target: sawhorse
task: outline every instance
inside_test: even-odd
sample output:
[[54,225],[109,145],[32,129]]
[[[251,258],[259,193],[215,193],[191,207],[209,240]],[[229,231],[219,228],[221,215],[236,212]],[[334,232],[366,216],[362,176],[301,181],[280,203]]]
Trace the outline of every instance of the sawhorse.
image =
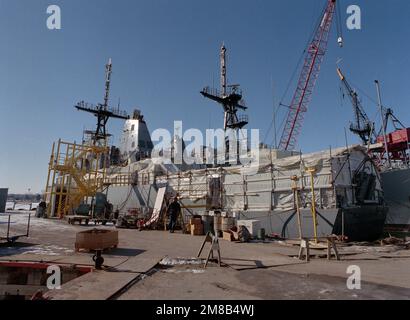
[[331,260],[332,253],[331,252],[333,248],[334,254],[335,256],[337,261],[340,261],[340,258],[335,241],[336,238],[333,236],[328,236],[327,238],[326,236],[327,244],[327,259],[330,260]]
[[305,257],[305,261],[308,262],[310,261],[310,250],[309,239],[305,239],[305,238],[300,240],[300,247],[298,255],[298,259],[301,260],[303,260],[304,253],[306,250]]
[[[339,255],[335,241],[336,238],[333,236],[327,236],[329,237],[317,238],[318,239],[326,240],[327,246],[327,260],[331,260],[332,254],[332,249],[333,251],[337,261],[340,261],[340,255]],[[300,240],[300,247],[298,257],[298,259],[303,260],[303,256],[305,260],[307,262],[311,261],[310,260],[310,240],[312,239],[304,238]]]
[[217,251],[218,259],[217,259],[219,267],[221,267],[221,257],[219,241],[218,237],[214,235],[210,232],[208,232],[205,237],[197,256],[199,258],[204,248],[206,243],[208,242],[212,243],[208,254],[207,257],[204,268],[206,268],[208,264],[210,258],[214,260],[214,250],[216,250]]

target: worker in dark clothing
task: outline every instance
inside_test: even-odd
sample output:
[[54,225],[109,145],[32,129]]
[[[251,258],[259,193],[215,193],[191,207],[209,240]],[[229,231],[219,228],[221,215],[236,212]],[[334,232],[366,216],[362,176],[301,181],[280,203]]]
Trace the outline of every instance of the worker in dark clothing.
[[180,214],[181,208],[180,203],[179,205],[178,198],[176,197],[174,197],[172,202],[171,203],[168,208],[168,215],[170,220],[169,223],[168,228],[170,231],[170,233],[174,233],[174,228],[175,228],[178,216]]

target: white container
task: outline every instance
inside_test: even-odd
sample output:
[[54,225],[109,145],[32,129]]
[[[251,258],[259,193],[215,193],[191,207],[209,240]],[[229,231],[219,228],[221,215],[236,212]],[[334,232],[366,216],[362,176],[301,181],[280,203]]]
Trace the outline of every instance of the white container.
[[253,237],[257,237],[258,233],[258,232],[261,228],[260,221],[258,220],[238,220],[237,223],[238,228],[241,226],[245,226]]

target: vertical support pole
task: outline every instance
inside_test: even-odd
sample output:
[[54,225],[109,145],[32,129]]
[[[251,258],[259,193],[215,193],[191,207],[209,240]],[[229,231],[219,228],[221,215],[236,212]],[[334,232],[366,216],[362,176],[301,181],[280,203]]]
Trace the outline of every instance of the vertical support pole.
[[29,213],[27,228],[26,237],[29,237],[29,233],[31,220],[31,213]]
[[105,161],[104,156],[105,158],[105,153],[100,151],[102,150],[100,149],[95,147],[94,151],[93,152],[96,156],[96,165],[94,173],[94,181],[92,184],[92,179],[89,179],[89,183],[88,190],[92,189],[93,191],[93,193],[98,191],[98,183],[97,181],[99,172],[101,164],[104,171],[105,162],[104,164]]
[[8,221],[7,236],[7,240],[9,240],[10,230],[11,219],[11,215],[8,216]]
[[[72,183],[72,175],[70,174],[68,178],[67,195],[65,200],[65,204],[66,212],[68,212],[68,209],[73,206],[71,205],[73,202],[72,196],[73,198],[74,196],[71,189]],[[67,154],[67,158],[71,158],[71,166],[75,166],[76,161],[75,156],[76,149],[76,145],[75,142],[72,146],[71,155],[69,154]]]
[[[55,215],[57,214],[59,217],[60,212],[61,198],[61,187],[59,192],[58,190],[57,192],[57,187],[55,183],[55,176],[57,171],[55,168],[53,176],[53,183],[55,190],[55,201],[57,201],[57,213],[55,211],[54,214]],[[56,167],[59,164],[60,158],[61,143],[61,139],[59,139],[58,144],[55,162]]]
[[[67,172],[64,171],[60,172],[61,180],[61,184],[60,189],[61,191],[59,205],[59,216],[60,218],[64,218],[67,209],[66,204],[67,203],[68,191],[65,191],[66,182],[67,176]],[[69,151],[70,145],[68,142],[66,145],[66,151],[64,159],[64,166],[68,166],[69,164]],[[65,196],[64,201],[64,207],[63,204],[63,196]]]
[[292,176],[291,179],[293,182],[293,186],[292,186],[294,198],[296,209],[297,221],[298,225],[299,237],[301,239],[303,239],[302,224],[301,218],[301,214],[299,200],[299,194],[298,185],[297,185],[299,180],[297,176]]
[[243,181],[242,185],[243,195],[243,201],[244,201],[243,205],[243,209],[245,212],[248,208],[247,199],[248,201],[247,190],[247,180],[245,175],[243,175]]
[[316,202],[314,186],[314,177],[315,169],[313,168],[309,168],[308,171],[310,174],[311,185],[312,201],[311,206],[311,210],[313,221],[314,235],[316,245],[318,243],[317,226],[317,221]]
[[[273,213],[274,208],[275,204],[274,199],[275,184],[274,169],[273,164],[273,160],[272,149],[270,149],[270,165],[271,183],[271,197],[270,201],[271,205],[271,212]],[[270,218],[271,220],[271,217]]]
[[52,193],[52,188],[49,193],[50,181],[50,177],[53,166],[54,158],[55,141],[54,143],[53,141],[52,147],[48,169],[47,179],[44,197],[43,201],[47,202],[47,197],[49,197],[49,204],[46,208],[46,214],[49,218],[50,213],[51,213]]
[[386,125],[385,120],[383,116],[383,108],[381,99],[380,86],[379,82],[380,81],[376,80],[375,81],[377,92],[378,97],[379,111],[381,116],[382,124],[382,128],[384,143],[385,151],[388,162],[389,168],[391,168],[391,161],[388,148],[388,144],[386,132]]
[[327,260],[331,260],[331,241],[328,237],[327,242]]

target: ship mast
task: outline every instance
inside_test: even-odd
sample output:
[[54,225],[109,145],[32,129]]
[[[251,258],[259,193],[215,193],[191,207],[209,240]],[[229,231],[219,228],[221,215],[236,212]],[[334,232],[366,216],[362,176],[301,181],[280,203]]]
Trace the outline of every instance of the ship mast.
[[[219,90],[215,88],[206,87],[200,92],[204,97],[216,102],[222,106],[224,113],[225,148],[225,160],[229,159],[230,150],[232,146],[229,145],[229,138],[227,135],[228,130],[233,130],[239,142],[239,130],[246,126],[248,123],[248,117],[245,115],[239,115],[238,110],[248,110],[242,98],[242,91],[238,88],[241,86],[237,84],[233,85],[228,85],[227,77],[226,48],[224,44],[222,44],[220,52],[220,69],[221,89]],[[239,151],[238,146],[236,146],[236,150]],[[237,151],[237,156],[240,154]]]
[[104,102],[96,105],[82,101],[78,103],[75,107],[78,110],[86,112],[91,113],[97,117],[97,122],[96,129],[92,135],[92,141],[93,145],[100,146],[107,146],[107,139],[109,135],[106,129],[107,123],[110,118],[125,119],[123,120],[129,119],[128,114],[124,111],[120,111],[119,107],[115,109],[111,109],[108,104],[109,100],[110,89],[112,70],[112,62],[111,57],[106,65],[105,78],[105,83]]

